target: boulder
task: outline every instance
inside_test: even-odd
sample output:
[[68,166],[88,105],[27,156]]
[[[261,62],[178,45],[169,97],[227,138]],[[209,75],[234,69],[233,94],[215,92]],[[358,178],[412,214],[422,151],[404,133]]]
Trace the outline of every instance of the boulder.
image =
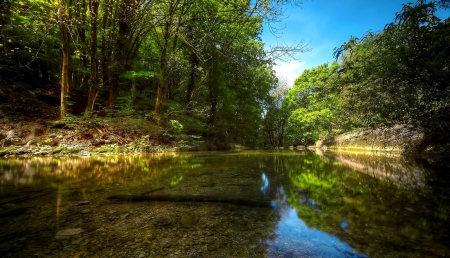
[[55,140],[51,139],[43,139],[45,140],[41,140],[40,143],[41,145],[48,146],[55,146],[57,144]]
[[17,138],[21,137],[21,132],[19,130],[13,129],[15,130],[11,130],[6,133],[6,139]]
[[16,146],[24,145],[26,144],[25,140],[18,138],[7,138],[3,143],[3,147]]

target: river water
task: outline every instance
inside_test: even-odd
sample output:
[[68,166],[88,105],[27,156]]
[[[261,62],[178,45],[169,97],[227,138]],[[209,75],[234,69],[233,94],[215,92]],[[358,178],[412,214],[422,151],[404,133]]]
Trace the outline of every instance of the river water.
[[126,156],[88,157],[64,157],[4,158],[0,160],[0,257],[450,257],[450,252],[450,203],[448,182],[428,167],[401,157],[348,153],[313,153],[309,151],[285,151],[204,152]]

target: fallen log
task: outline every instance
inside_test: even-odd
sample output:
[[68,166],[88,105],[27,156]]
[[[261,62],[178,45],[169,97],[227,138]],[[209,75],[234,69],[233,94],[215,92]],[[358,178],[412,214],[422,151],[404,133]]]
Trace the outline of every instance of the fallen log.
[[152,201],[159,202],[213,202],[231,204],[247,206],[264,207],[271,207],[272,200],[267,199],[256,199],[237,197],[219,197],[215,196],[193,195],[113,195],[106,198],[109,200],[115,200],[135,202],[147,201],[150,202]]

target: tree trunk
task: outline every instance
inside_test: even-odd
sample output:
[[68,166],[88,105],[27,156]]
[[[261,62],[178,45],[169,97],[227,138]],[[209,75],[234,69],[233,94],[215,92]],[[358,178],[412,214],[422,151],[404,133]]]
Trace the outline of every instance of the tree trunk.
[[119,3],[119,12],[120,14],[118,18],[118,32],[115,49],[113,57],[113,69],[111,77],[109,95],[109,101],[108,108],[112,110],[115,106],[119,84],[119,78],[120,74],[124,71],[124,68],[128,66],[128,60],[124,60],[129,42],[127,36],[129,32],[129,23],[131,22],[132,14],[130,8],[132,5],[132,0],[125,0],[121,3]]
[[[86,12],[87,14],[86,5],[86,0],[82,0],[81,2],[81,6],[80,10],[76,10],[77,15],[76,19],[80,19],[82,26],[77,26],[78,34],[80,38],[80,40],[83,45],[87,44],[86,39],[86,29],[84,25],[85,23],[86,25]],[[78,88],[83,88],[84,85],[86,80],[86,74],[81,70],[77,70],[77,74],[76,79],[78,80],[74,84],[78,86]],[[87,57],[86,48],[82,46],[81,50],[80,61],[80,65],[85,69],[87,69],[88,61]]]
[[[192,109],[191,100],[195,86],[197,70],[199,63],[199,61],[194,49],[191,50],[190,59],[191,67],[190,71],[189,80],[187,88],[186,97],[185,108],[188,114],[189,114]],[[196,47],[196,41],[192,25],[191,24],[188,28],[188,36],[192,46]]]
[[97,36],[98,14],[99,0],[91,0],[90,8],[91,10],[91,43],[90,41],[91,49],[91,71],[89,93],[87,106],[85,112],[85,117],[90,117],[94,109],[95,100],[97,96],[99,90],[98,85],[98,68],[97,45]]
[[[164,29],[163,42],[160,60],[160,74],[158,87],[157,92],[157,96],[154,113],[154,119],[159,125],[159,118],[162,113],[163,109],[164,102],[168,91],[168,79],[166,73],[167,72],[168,58],[167,50],[169,46],[170,34],[171,22],[172,24],[171,18],[167,19]],[[169,15],[173,15],[172,13]]]
[[111,20],[109,16],[110,14],[110,10],[112,9],[111,2],[107,0],[108,1],[104,1],[103,6],[103,13],[102,32],[101,55],[101,65],[102,83],[102,87],[108,87],[110,82],[109,81],[110,77],[109,76],[109,68],[108,64],[109,64],[111,58],[110,51],[110,44],[107,45],[106,40],[107,37],[110,37],[111,33],[108,33],[108,29],[111,25]]
[[61,83],[61,100],[60,119],[64,118],[67,114],[67,103],[69,88],[69,55],[70,57],[69,48],[69,40],[68,25],[68,21],[66,13],[66,4],[65,0],[61,0],[60,11],[61,30],[62,38],[62,52],[63,58],[62,62]]

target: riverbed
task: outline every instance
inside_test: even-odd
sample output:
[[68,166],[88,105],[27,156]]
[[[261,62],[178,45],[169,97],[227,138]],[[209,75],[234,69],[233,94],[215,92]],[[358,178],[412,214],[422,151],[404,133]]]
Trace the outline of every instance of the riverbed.
[[450,201],[448,191],[431,168],[402,157],[348,153],[313,153],[309,151],[286,151],[199,152],[95,157],[56,157],[0,158],[0,257],[444,257],[450,255],[449,242]]

